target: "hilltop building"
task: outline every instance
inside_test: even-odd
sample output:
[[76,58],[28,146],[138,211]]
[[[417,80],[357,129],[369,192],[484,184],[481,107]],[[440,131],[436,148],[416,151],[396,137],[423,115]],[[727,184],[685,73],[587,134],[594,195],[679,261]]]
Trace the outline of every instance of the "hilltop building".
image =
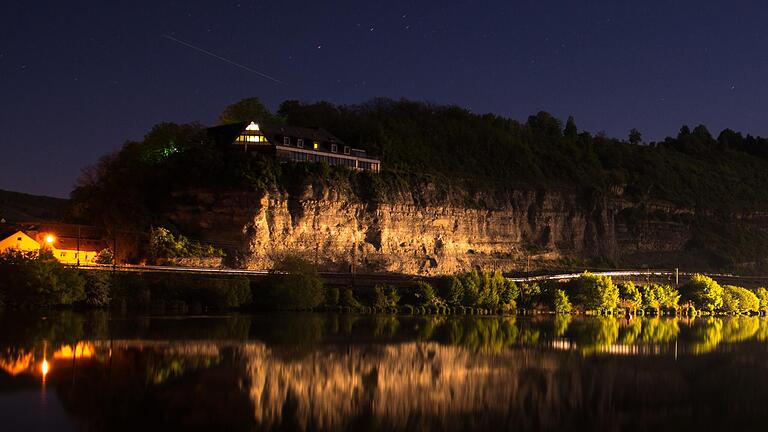
[[273,126],[252,121],[223,125],[208,129],[209,137],[216,143],[226,148],[239,149],[246,151],[262,151],[272,153],[281,162],[324,162],[329,165],[340,166],[345,166],[351,169],[379,172],[381,168],[381,161],[377,158],[368,156],[365,150],[353,148],[323,129],[286,126]]

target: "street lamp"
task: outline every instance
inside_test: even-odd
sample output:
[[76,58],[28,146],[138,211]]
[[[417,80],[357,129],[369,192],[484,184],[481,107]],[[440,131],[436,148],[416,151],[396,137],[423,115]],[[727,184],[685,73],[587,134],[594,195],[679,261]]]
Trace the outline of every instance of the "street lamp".
[[51,235],[53,234],[49,234],[45,237],[45,241],[48,245],[52,245],[53,244],[55,240],[55,236]]

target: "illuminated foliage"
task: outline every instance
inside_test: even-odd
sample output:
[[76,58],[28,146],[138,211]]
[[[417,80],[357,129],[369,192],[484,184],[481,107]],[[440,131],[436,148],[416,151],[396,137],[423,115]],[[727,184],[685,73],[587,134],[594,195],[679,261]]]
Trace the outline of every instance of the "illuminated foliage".
[[723,310],[727,312],[738,313],[757,312],[760,308],[760,300],[753,292],[744,288],[730,285],[725,285],[723,288]]
[[711,278],[700,274],[694,274],[686,285],[682,289],[683,297],[685,301],[691,301],[697,309],[707,310],[711,312],[723,306],[723,288],[715,281]]
[[619,292],[618,287],[614,285],[610,277],[606,276],[599,276],[586,272],[577,279],[569,284],[569,293],[575,304],[587,310],[606,311],[615,309],[619,301]]

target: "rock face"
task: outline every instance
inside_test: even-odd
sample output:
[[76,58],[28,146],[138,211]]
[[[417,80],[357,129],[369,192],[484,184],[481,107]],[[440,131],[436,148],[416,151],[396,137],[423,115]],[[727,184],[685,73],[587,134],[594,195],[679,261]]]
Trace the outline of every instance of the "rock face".
[[[276,193],[189,191],[176,194],[165,217],[182,231],[242,252],[242,264],[249,268],[260,269],[270,268],[276,260],[288,254],[302,256],[328,271],[383,271],[425,275],[452,274],[474,268],[510,270],[533,270],[594,259],[626,263],[655,265],[683,251],[691,236],[691,229],[687,224],[667,218],[644,219],[627,222],[621,215],[634,208],[634,204],[617,197],[559,191],[517,190],[494,196],[473,196],[471,202],[484,205],[462,205],[460,196],[403,195],[385,202],[363,201],[353,195],[324,187],[309,186],[299,194]],[[653,211],[671,215],[687,211],[659,204]]]

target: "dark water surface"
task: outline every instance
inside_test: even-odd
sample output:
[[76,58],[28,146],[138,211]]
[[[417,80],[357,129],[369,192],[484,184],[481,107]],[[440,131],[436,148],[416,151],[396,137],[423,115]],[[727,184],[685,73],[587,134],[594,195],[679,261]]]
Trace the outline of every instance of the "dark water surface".
[[630,321],[616,318],[490,317],[381,317],[308,314],[202,316],[132,316],[59,312],[46,314],[0,312],[0,431],[31,430],[472,430],[679,430],[727,428],[734,430],[765,430],[768,418],[768,320],[755,317],[679,319],[637,318]]

